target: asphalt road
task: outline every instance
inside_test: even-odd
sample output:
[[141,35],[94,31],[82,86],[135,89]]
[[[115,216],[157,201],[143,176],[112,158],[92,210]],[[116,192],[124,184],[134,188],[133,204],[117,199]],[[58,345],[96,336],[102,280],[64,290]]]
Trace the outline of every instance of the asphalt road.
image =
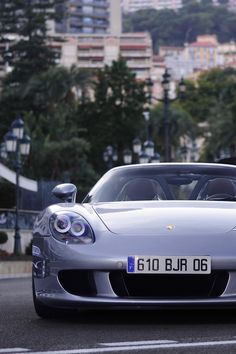
[[76,354],[93,353],[155,353],[159,354],[166,353],[205,353],[236,353],[236,311],[130,311],[109,311],[85,312],[77,314],[72,318],[66,318],[58,320],[43,320],[37,317],[34,311],[31,294],[31,279],[12,279],[10,280],[0,280],[0,353]]

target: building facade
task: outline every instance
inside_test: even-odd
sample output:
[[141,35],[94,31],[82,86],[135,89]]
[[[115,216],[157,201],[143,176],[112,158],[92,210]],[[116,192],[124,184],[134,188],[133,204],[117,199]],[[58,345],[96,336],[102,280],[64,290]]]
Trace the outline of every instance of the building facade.
[[215,35],[201,35],[203,36],[198,36],[195,42],[187,44],[183,47],[174,47],[168,46],[164,47],[160,47],[159,53],[160,57],[164,59],[165,66],[171,69],[174,77],[178,79],[182,76],[195,78],[199,72],[218,67],[224,68],[229,67],[235,68],[236,64],[236,43],[233,41],[226,43],[219,43]]
[[[236,0],[228,0],[227,6],[229,10],[234,11],[236,11]],[[215,5],[219,5],[220,4],[218,0],[213,0],[213,2]]]
[[221,57],[223,58],[223,62],[224,66],[230,66],[235,68],[236,58],[236,43],[233,41],[228,42],[230,43],[223,43],[219,44],[218,48],[218,52]]
[[61,22],[56,22],[55,25],[54,32],[59,33],[82,34],[104,34],[119,35],[121,32],[121,13],[120,0],[64,0],[64,3],[61,5],[59,10],[64,14],[63,18]]
[[194,64],[194,68],[198,70],[207,70],[215,67],[219,65],[218,46],[219,44],[215,35],[203,35],[202,36],[198,36],[196,42],[191,43],[186,46],[185,51],[186,58],[188,61],[192,61]]
[[236,0],[229,0],[229,9],[233,11],[236,11]]
[[107,65],[111,65],[112,61],[116,60],[120,57],[125,59],[129,68],[136,74],[137,79],[141,80],[149,77],[152,66],[152,61],[153,55],[151,38],[149,33],[124,33],[119,36],[105,35],[100,35],[96,34],[92,35],[70,35],[58,36],[58,41],[54,37],[54,41],[50,44],[58,54],[58,64],[68,67],[75,65],[79,68],[84,69],[100,69]]

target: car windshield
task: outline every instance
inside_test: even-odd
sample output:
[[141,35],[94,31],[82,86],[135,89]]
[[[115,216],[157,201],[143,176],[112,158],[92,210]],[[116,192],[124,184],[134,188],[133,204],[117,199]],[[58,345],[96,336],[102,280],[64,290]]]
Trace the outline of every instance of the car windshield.
[[232,167],[215,165],[208,167],[200,164],[190,165],[182,165],[179,164],[166,166],[161,164],[152,166],[140,166],[116,168],[106,173],[90,192],[84,200],[85,203],[130,201],[157,200],[205,200],[236,201],[236,168]]

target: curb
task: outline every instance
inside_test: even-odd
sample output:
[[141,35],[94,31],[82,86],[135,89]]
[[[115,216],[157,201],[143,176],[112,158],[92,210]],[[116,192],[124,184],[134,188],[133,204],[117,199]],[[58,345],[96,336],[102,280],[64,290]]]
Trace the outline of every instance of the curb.
[[0,261],[0,279],[17,278],[22,278],[29,277],[31,276],[32,268],[32,262],[30,261]]

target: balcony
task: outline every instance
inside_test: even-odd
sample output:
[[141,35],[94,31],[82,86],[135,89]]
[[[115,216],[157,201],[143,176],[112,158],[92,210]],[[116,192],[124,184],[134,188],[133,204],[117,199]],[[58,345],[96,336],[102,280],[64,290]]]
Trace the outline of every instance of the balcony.
[[92,36],[81,37],[79,38],[79,42],[78,47],[83,47],[87,46],[87,47],[91,45],[96,46],[94,45],[102,47],[104,46],[104,37],[97,36],[91,35]]
[[69,13],[69,16],[72,17],[82,17],[80,18],[87,17],[103,19],[109,19],[109,12],[105,11],[96,11],[96,9],[93,9],[93,11],[86,11],[82,8],[77,8],[76,11]]
[[89,5],[95,7],[101,8],[105,8],[105,9],[109,7],[109,5],[107,1],[107,0],[100,1],[96,0],[70,0],[71,3],[76,5],[79,6]]
[[104,66],[104,62],[102,61],[90,62],[92,61],[79,60],[78,63],[78,67],[81,68],[89,69],[94,68],[103,68]]
[[121,53],[122,57],[127,58],[139,58],[141,57],[146,58],[150,58],[152,54],[150,49],[145,49],[147,50],[139,51],[127,51],[121,50]]
[[151,60],[128,60],[127,63],[128,67],[133,68],[150,68],[151,66]]
[[78,56],[78,58],[102,58],[102,60],[104,56],[104,52],[102,51],[91,51],[87,50],[89,51],[79,51]]

